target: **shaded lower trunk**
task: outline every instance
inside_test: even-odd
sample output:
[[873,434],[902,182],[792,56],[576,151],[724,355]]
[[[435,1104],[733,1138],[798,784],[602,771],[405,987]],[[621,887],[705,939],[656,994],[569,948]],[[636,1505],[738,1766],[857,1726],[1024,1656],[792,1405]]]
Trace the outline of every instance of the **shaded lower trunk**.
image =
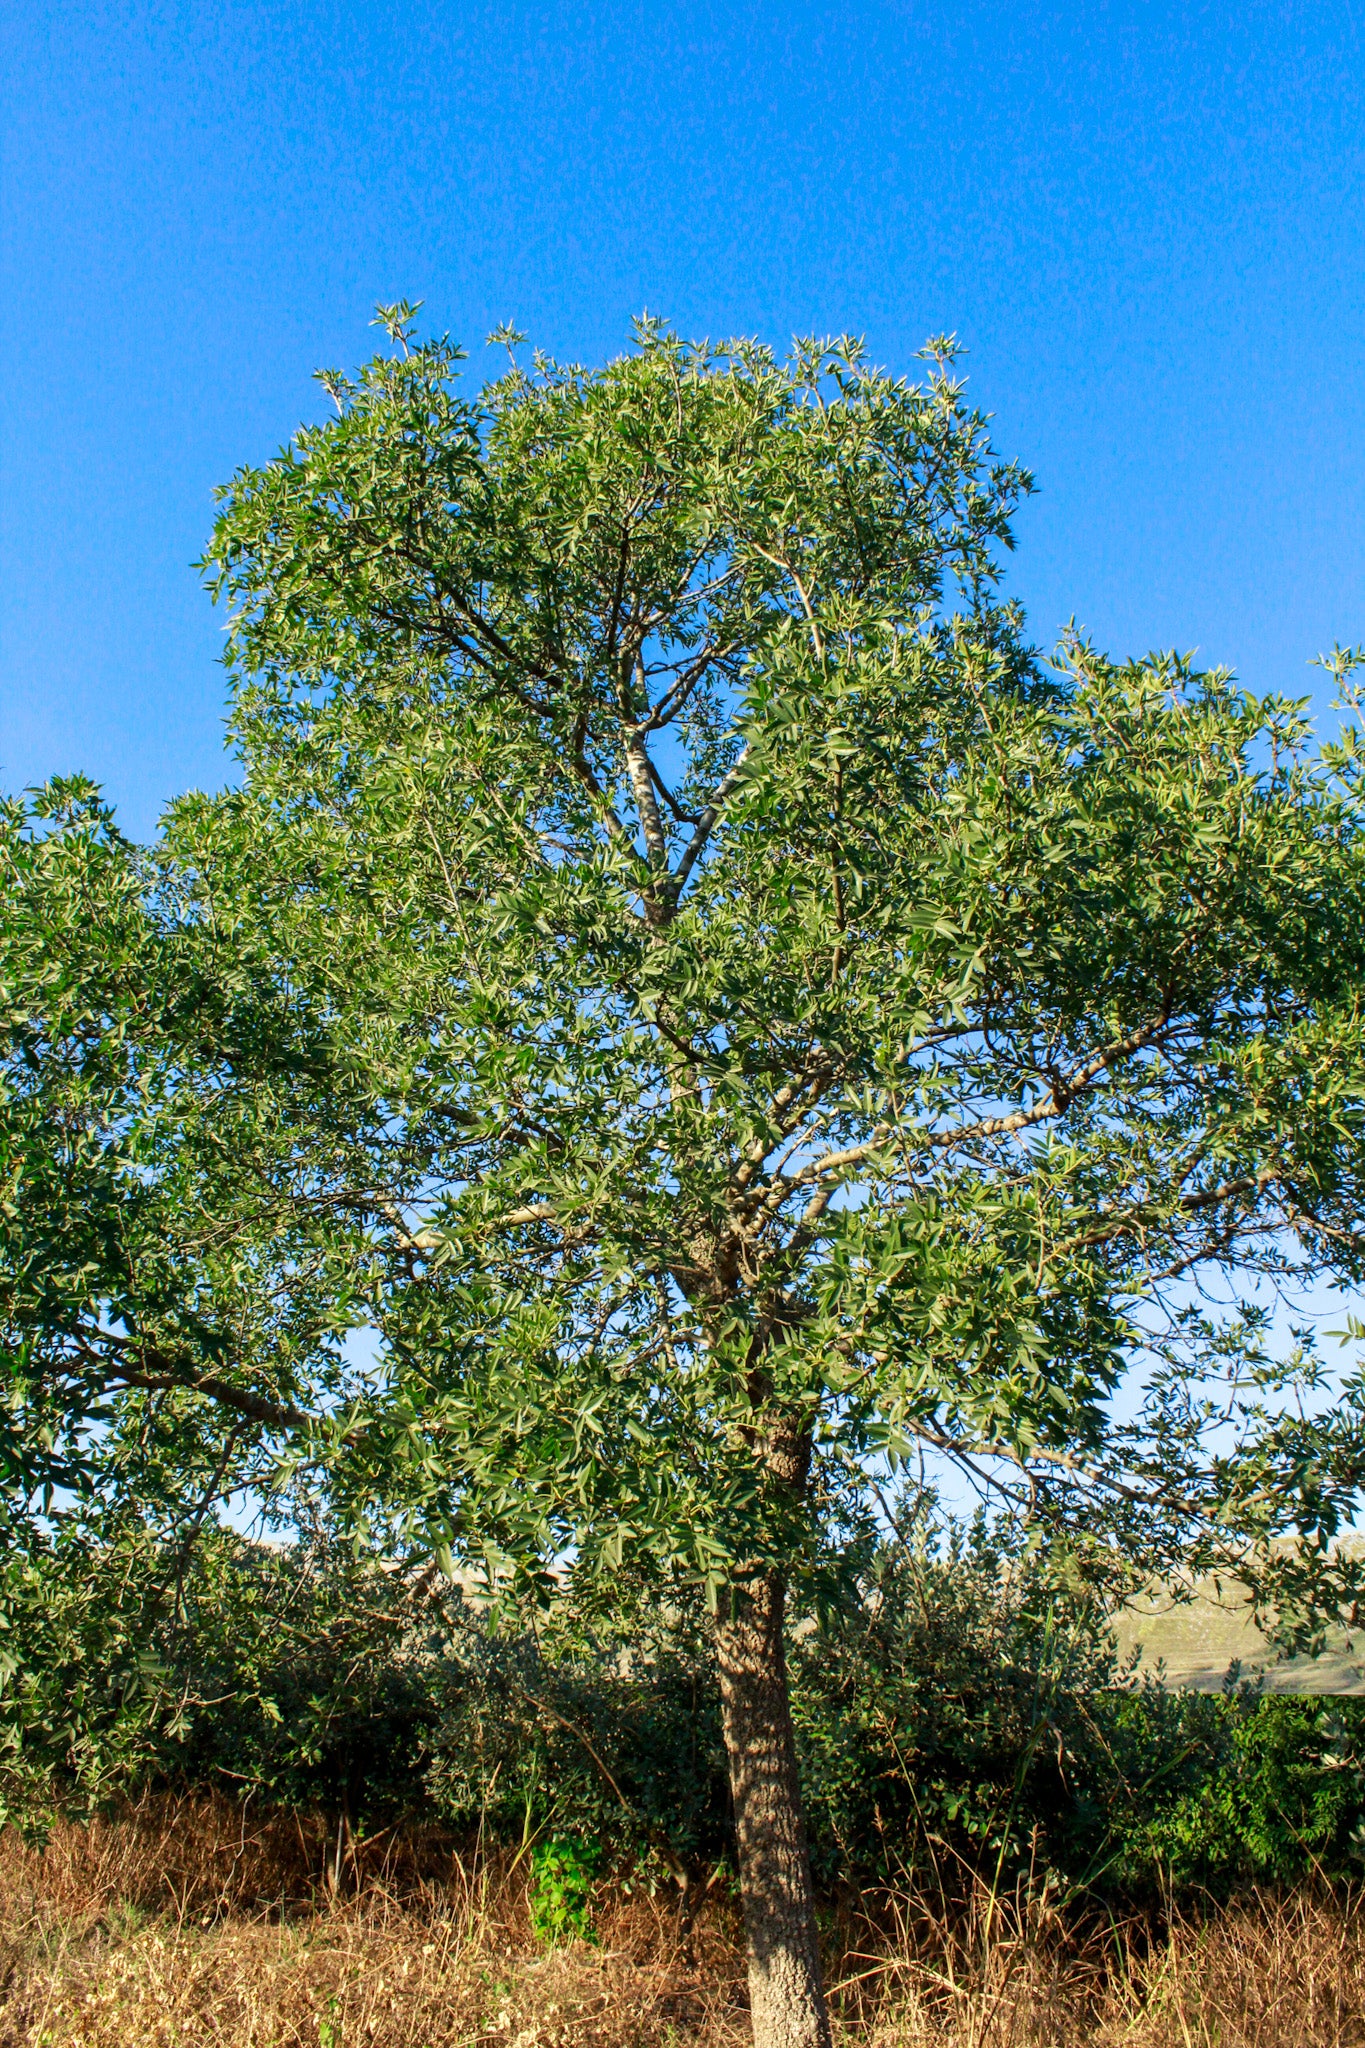
[[716,1632],[724,1731],[735,1817],[739,1869],[747,1938],[754,2048],[830,2048],[831,2036],[822,1985],[813,1892],[789,1702],[783,1633],[785,1589],[781,1578],[771,1574],[757,1581],[747,1593],[731,1592],[723,1605]]

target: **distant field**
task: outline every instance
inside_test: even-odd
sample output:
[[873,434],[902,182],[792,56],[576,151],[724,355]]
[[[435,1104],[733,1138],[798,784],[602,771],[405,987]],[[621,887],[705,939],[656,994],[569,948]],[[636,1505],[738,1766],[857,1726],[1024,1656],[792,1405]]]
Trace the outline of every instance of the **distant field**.
[[1243,1677],[1263,1676],[1266,1691],[1292,1693],[1365,1694],[1365,1633],[1349,1637],[1343,1632],[1323,1656],[1280,1661],[1253,1622],[1239,1589],[1225,1581],[1220,1594],[1211,1582],[1205,1582],[1189,1604],[1175,1605],[1166,1596],[1140,1603],[1138,1610],[1125,1614],[1115,1631],[1124,1654],[1141,1645],[1141,1669],[1155,1671],[1160,1665],[1166,1684],[1202,1691],[1219,1690],[1232,1661],[1239,1660]]

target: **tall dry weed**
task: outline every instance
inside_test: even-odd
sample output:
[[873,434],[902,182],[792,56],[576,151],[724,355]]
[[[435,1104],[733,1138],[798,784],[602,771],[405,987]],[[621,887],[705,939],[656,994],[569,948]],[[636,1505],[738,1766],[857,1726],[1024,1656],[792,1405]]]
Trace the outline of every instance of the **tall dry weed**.
[[[672,1899],[602,1887],[596,1914],[598,1941],[542,1955],[531,1938],[525,1899],[526,1864],[509,1853],[459,1858],[438,1837],[408,1834],[359,1845],[303,1819],[256,1819],[226,1801],[158,1801],[87,1829],[60,1828],[44,1854],[0,1837],[0,2048],[359,2048],[738,2048],[747,2038],[739,1932],[733,1905],[716,1890],[692,1929],[682,1930]],[[1357,1900],[1321,1894],[1267,1895],[1162,1927],[1065,1913],[1044,1885],[1024,1885],[1005,1897],[983,1887],[951,1903],[907,1890],[842,1903],[829,1925],[830,1974],[842,2048],[1289,2048],[1365,2048],[1365,1911]]]
[[1173,1916],[1159,1929],[1145,1918],[1075,1921],[1053,1909],[996,1900],[955,1920],[939,1919],[916,1900],[900,1900],[879,1947],[848,1955],[844,1983],[836,1988],[848,2040],[874,2048],[1365,2048],[1365,1911],[1360,1900],[1301,1892],[1288,1896],[1256,1895],[1198,1917]]
[[459,1858],[438,1835],[405,1835],[358,1845],[300,1818],[252,1818],[226,1801],[148,1801],[116,1820],[57,1829],[44,1852],[27,1848],[11,1832],[0,1845],[0,2048],[398,2048],[440,2048],[485,2041],[506,2048],[634,2048],[703,2040],[727,2047],[744,2039],[740,1960],[732,1926],[714,1910],[701,1926],[682,1931],[671,1898],[603,1893],[596,1916],[599,1940],[543,1955],[529,1934],[525,1861],[510,1851]]

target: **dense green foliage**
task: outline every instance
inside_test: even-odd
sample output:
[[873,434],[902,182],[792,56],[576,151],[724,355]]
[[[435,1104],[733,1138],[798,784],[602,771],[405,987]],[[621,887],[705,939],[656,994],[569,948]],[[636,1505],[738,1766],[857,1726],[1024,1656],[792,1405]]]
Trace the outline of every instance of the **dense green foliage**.
[[[6,1667],[45,1702],[46,1717],[10,1712],[0,1783],[12,1819],[38,1827],[50,1814],[161,1783],[327,1814],[359,1843],[404,1822],[534,1849],[547,1936],[580,1909],[593,1866],[659,1883],[730,1857],[728,1803],[713,1674],[700,1613],[594,1612],[571,1585],[531,1629],[509,1614],[496,1624],[439,1576],[385,1571],[330,1542],[274,1549],[211,1533],[168,1600],[164,1557],[122,1558],[117,1581],[80,1596],[70,1556],[9,1582],[5,1619],[23,1640]],[[987,1529],[934,1528],[926,1520],[874,1559],[856,1610],[807,1618],[794,1634],[792,1688],[816,1866],[826,1886],[917,1875],[953,1889],[968,1868],[1009,1879],[1025,1865],[1074,1886],[1138,1898],[1319,1875],[1357,1876],[1365,1846],[1365,1701],[1286,1696],[1172,1694],[1123,1680],[1092,1608],[1059,1599],[1033,1561]]]
[[532,1935],[549,1946],[571,1938],[592,1939],[591,1911],[593,1882],[600,1862],[600,1844],[593,1838],[554,1836],[535,1844],[531,1850],[532,1875],[528,1898]]
[[[60,785],[1,816],[0,1317],[9,1390],[0,1425],[11,1516],[128,1501],[180,1528],[218,1494],[311,1465],[363,1526],[430,1554],[502,1555],[531,1577],[560,1555],[656,1573],[662,1599],[784,1568],[810,1587],[841,1572],[876,1524],[869,1475],[928,1452],[962,1461],[1068,1541],[1076,1566],[1108,1580],[1238,1554],[1293,1631],[1349,1593],[1328,1540],[1351,1510],[1361,1470],[1358,1386],[1333,1389],[1310,1352],[1272,1344],[1258,1281],[1361,1273],[1364,895],[1355,740],[1317,750],[1298,710],[1168,659],[1118,666],[1074,641],[1041,664],[999,579],[1025,474],[997,457],[942,352],[918,386],[873,372],[853,346],[692,348],[654,328],[600,371],[535,361],[466,396],[448,343],[416,344],[402,308],[386,318],[397,352],[325,382],[338,414],[226,489],[206,566],[226,602],[240,789],[176,805],[156,848],[129,847],[88,785]],[[1145,1399],[1116,1411],[1114,1387],[1137,1369]],[[1233,1307],[1191,1313],[1192,1279]]]

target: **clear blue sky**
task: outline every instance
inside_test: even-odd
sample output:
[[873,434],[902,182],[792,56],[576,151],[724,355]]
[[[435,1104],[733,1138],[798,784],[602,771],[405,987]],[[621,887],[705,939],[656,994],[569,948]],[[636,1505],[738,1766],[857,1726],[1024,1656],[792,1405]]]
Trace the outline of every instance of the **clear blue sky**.
[[0,118],[3,410],[0,420],[0,786],[79,766],[105,782],[132,830],[146,834],[169,795],[224,780],[219,625],[189,565],[207,537],[213,483],[272,450],[322,400],[308,373],[367,353],[374,300],[422,297],[430,324],[475,344],[504,318],[556,353],[596,359],[622,346],[631,314],[648,306],[693,335],[855,329],[881,362],[903,369],[928,333],[956,328],[1002,447],[1035,467],[1042,490],[1021,518],[1014,581],[1043,640],[1073,612],[1113,651],[1194,645],[1259,688],[1308,689],[1307,658],[1335,639],[1365,639],[1363,50],[1351,5],[956,4],[531,6],[399,0],[42,5],[9,9]]

